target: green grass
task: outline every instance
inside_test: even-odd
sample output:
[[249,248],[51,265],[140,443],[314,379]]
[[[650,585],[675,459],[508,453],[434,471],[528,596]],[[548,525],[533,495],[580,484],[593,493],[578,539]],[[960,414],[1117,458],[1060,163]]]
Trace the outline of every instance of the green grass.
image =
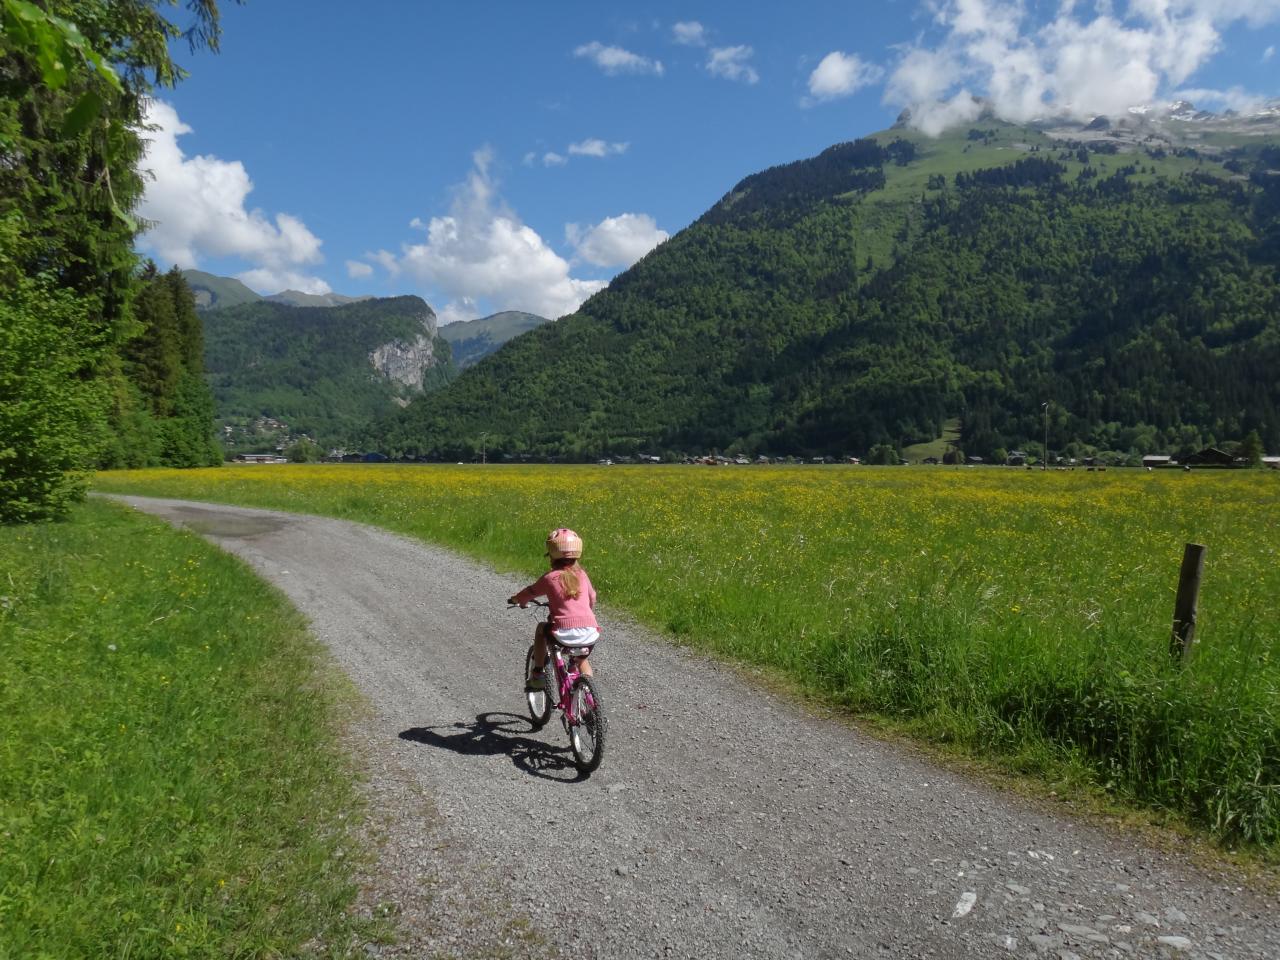
[[[1271,472],[1056,472],[964,468],[358,467],[334,466],[136,472],[98,476],[103,489],[244,503],[362,520],[454,547],[530,576],[538,571],[546,529],[569,524],[587,537],[587,564],[604,601],[679,639],[720,656],[781,671],[827,701],[1049,780],[1079,777],[1114,800],[1182,818],[1229,845],[1252,845],[1267,857],[1280,853],[1280,562],[1277,545],[1280,477]],[[1174,593],[1183,545],[1191,540],[1209,546],[1196,654],[1184,667],[1168,655]]]
[[341,955],[359,939],[345,911],[354,894],[351,872],[359,853],[347,829],[358,808],[353,772],[336,743],[338,719],[355,695],[345,682],[329,673],[299,614],[244,566],[198,539],[114,505],[89,502],[64,523],[0,528],[0,852],[0,958],[115,957],[119,958]]
[[929,456],[941,461],[946,453],[953,449],[960,436],[961,422],[959,418],[951,418],[944,423],[942,435],[931,441],[905,446],[901,452],[902,457],[914,463],[921,461]]

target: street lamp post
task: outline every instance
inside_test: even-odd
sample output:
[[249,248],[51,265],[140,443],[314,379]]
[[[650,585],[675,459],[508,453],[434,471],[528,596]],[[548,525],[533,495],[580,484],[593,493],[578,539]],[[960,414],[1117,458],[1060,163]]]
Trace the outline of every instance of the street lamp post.
[[486,453],[487,432],[481,434],[481,443],[482,465],[487,464]]
[[1042,405],[1044,413],[1044,444],[1042,450],[1042,471],[1047,470],[1048,456],[1048,431],[1049,409],[1049,401],[1045,401]]

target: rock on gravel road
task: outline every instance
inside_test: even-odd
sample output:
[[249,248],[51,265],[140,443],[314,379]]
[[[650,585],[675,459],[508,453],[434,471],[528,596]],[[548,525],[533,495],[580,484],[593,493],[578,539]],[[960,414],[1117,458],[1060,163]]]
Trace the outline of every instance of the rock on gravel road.
[[1280,958],[1276,898],[1119,834],[1055,816],[757,689],[726,669],[664,643],[639,627],[603,617],[603,641],[594,659],[610,724],[605,762],[589,779],[579,779],[557,721],[534,733],[523,714],[522,669],[533,615],[506,610],[503,600],[523,583],[443,550],[348,522],[233,507],[125,497],[124,502],[196,531],[243,559],[287,594],[373,705],[350,738],[365,767],[381,854],[365,883],[362,907],[395,917],[401,936],[395,944],[366,946],[369,956],[564,956],[613,958],[866,957],[1133,957]]

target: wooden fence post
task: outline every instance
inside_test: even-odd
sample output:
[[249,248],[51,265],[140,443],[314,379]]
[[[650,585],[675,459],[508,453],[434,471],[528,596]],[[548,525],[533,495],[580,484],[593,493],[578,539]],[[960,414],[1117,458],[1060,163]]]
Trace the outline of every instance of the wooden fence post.
[[1188,657],[1195,640],[1195,632],[1198,610],[1198,595],[1203,572],[1206,549],[1204,545],[1189,543],[1185,545],[1180,572],[1170,644],[1170,655],[1185,661]]

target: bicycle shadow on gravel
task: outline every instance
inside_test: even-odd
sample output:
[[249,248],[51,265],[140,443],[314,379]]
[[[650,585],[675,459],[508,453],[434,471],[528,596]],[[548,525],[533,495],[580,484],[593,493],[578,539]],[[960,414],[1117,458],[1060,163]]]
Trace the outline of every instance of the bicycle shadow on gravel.
[[409,728],[398,735],[401,739],[449,750],[465,756],[509,756],[516,767],[529,775],[562,783],[573,783],[588,779],[574,766],[568,746],[556,746],[526,735],[534,733],[535,729],[527,717],[505,712],[488,712],[480,714],[470,723],[460,721],[447,725]]

